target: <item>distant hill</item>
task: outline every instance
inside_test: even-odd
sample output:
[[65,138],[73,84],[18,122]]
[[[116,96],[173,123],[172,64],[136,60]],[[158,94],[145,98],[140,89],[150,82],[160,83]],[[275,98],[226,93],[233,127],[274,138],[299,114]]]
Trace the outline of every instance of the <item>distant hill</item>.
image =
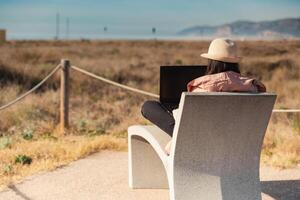
[[245,21],[238,21],[231,23],[221,25],[217,26],[196,26],[184,29],[178,33],[178,35],[185,36],[191,36],[214,37],[240,37],[263,38],[291,38],[300,37],[300,18],[288,18],[284,19],[270,21],[263,21],[259,22]]

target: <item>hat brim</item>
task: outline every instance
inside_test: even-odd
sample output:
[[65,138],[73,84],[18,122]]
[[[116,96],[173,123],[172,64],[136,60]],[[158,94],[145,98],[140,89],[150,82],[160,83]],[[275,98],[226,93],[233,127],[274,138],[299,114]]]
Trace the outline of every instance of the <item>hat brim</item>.
[[241,57],[227,57],[219,55],[213,54],[204,53],[200,55],[201,57],[209,59],[214,60],[225,62],[234,63],[238,63],[241,59]]

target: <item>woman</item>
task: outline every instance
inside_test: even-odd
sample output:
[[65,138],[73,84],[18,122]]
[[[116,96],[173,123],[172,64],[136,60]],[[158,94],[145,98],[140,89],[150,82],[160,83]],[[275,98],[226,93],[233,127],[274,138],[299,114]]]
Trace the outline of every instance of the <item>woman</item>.
[[[237,56],[237,48],[235,43],[229,39],[219,38],[212,41],[210,45],[207,53],[201,54],[201,56],[208,59],[208,63],[206,75],[195,79],[191,81],[187,84],[187,90],[190,92],[249,92],[254,93],[267,91],[264,84],[255,79],[251,79],[240,75],[239,62],[241,58]],[[141,111],[144,117],[156,125],[171,136],[172,136],[175,123],[177,109],[167,108],[162,105],[159,101],[146,101],[143,105]],[[169,154],[171,145],[171,140],[165,147],[166,154]]]

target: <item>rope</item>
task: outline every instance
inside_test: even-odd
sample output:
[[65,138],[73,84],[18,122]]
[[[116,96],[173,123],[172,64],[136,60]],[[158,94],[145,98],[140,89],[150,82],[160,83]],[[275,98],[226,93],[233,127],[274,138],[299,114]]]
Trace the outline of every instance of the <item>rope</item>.
[[0,107],[0,111],[5,109],[15,104],[20,101],[33,92],[37,89],[51,77],[60,67],[60,65],[59,65],[55,67],[44,79],[31,89],[14,100]]
[[[115,86],[120,87],[127,90],[135,92],[146,95],[156,98],[159,98],[159,95],[152,93],[148,92],[138,89],[127,86],[105,78],[94,74],[85,70],[75,66],[71,66],[71,68],[84,74],[90,76],[94,78]],[[296,113],[300,112],[300,109],[273,109],[272,113]]]
[[273,109],[273,112],[276,113],[298,113],[299,112],[300,114],[300,109]]
[[112,81],[103,77],[96,75],[83,69],[79,68],[75,66],[71,66],[71,68],[84,74],[94,78],[100,80],[109,84],[114,85],[121,88],[138,93],[152,97],[157,98],[159,98],[159,95],[152,93],[148,92],[138,89],[128,86],[118,83],[114,81]]
[[[131,91],[141,94],[156,98],[159,98],[159,95],[141,90],[128,86],[119,83],[94,74],[85,70],[75,66],[71,66],[71,68],[82,73],[86,75],[102,81],[115,86]],[[0,111],[5,109],[15,104],[23,99],[27,96],[32,93],[48,80],[49,78],[57,72],[61,65],[57,65],[44,79],[31,89],[14,100],[0,107]],[[273,113],[300,113],[300,109],[273,109]]]

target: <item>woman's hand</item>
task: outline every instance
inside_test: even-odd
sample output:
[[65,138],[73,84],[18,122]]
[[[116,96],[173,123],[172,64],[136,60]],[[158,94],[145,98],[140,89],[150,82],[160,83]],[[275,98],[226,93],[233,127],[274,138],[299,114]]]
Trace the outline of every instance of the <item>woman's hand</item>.
[[171,141],[173,140],[170,140],[165,147],[165,152],[168,156],[170,154],[171,148]]

